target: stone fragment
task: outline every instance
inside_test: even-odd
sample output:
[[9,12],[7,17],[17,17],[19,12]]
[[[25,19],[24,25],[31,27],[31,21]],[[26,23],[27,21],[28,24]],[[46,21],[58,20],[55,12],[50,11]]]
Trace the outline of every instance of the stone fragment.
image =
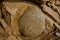
[[[20,19],[19,20],[19,26],[21,31],[25,36],[29,37],[33,37],[33,38],[38,36],[44,31],[45,27],[45,18],[43,12],[39,9],[35,7],[29,7],[25,10],[27,11],[24,11],[24,13]],[[43,20],[42,21],[42,19],[43,19]]]

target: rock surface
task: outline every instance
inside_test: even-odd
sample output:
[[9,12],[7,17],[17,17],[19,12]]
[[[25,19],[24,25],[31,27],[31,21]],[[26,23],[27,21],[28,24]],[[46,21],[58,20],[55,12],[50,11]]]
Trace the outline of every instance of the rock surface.
[[0,11],[0,40],[60,40],[60,1],[58,0],[14,0],[16,1],[12,0],[4,0],[3,3],[1,2],[0,8],[1,6]]

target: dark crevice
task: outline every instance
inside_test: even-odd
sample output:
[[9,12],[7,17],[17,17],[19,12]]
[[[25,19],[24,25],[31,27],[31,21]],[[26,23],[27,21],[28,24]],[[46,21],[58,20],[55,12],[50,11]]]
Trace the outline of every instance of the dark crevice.
[[60,24],[59,21],[58,23],[56,19],[46,12],[46,11],[42,10],[42,9],[44,8],[40,6],[41,10],[43,11],[41,12],[45,12],[43,13],[50,18],[59,25],[60,25]]
[[41,4],[42,1],[40,0],[41,2],[37,2],[34,0],[26,0],[33,3],[39,7]]
[[1,23],[0,21],[0,27],[4,29],[5,29]]
[[[54,8],[51,4],[51,9],[56,12],[59,16],[60,19],[60,12],[59,14],[58,9]],[[60,25],[59,21],[58,24]]]
[[46,15],[54,21],[57,22],[56,19],[49,14],[45,11],[41,9],[44,13]]
[[55,27],[53,31],[54,32],[54,36],[56,36],[57,38],[56,32],[58,32],[58,30],[56,26],[55,25],[55,24],[52,25]]
[[[49,6],[48,3],[52,4],[49,2],[51,1],[47,1],[46,4],[47,6],[51,8],[53,11],[57,12],[60,17],[60,14],[56,8],[55,8],[51,5]],[[58,24],[59,24],[59,23],[58,22]]]
[[[2,20],[3,18],[7,24],[10,25],[11,25],[11,15],[5,8],[4,11],[2,7],[1,10],[2,16]],[[9,22],[7,21],[6,17],[10,17],[8,18]]]
[[2,13],[2,18],[4,18],[4,15]]
[[0,5],[3,1],[5,0],[0,0]]
[[[48,3],[52,4],[50,3],[52,2],[48,1],[47,0],[46,5],[51,8],[53,11],[57,12],[60,17],[60,14],[56,8],[55,8],[51,5],[49,6]],[[59,22],[58,24],[60,25]]]
[[57,27],[56,28],[55,24],[53,24],[54,28],[55,29],[52,31],[56,31]]
[[6,15],[9,16],[10,15],[11,17],[11,15],[5,8],[6,12]]
[[60,14],[56,8],[54,8],[51,4],[51,9],[56,12],[58,13],[59,16]]
[[[3,14],[2,8],[1,6],[1,14],[2,12]],[[2,18],[4,18],[4,15],[2,14]]]
[[25,36],[20,30],[20,32],[23,37],[28,37],[26,36]]
[[48,2],[49,4],[50,2],[50,1],[47,1],[46,4],[49,8]]

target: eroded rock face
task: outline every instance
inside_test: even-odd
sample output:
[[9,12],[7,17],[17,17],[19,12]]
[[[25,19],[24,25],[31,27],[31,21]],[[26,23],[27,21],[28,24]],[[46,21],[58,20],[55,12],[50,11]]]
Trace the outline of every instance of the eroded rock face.
[[28,7],[28,9],[24,11],[24,13],[19,20],[19,24],[20,30],[22,34],[28,37],[30,37],[34,38],[40,35],[45,29],[45,17],[43,13],[39,8],[33,7]]
[[[13,1],[15,2],[8,2],[8,1],[11,1],[12,0],[9,0],[6,2],[5,2],[3,2],[2,10],[0,16],[0,20],[1,18],[0,23],[1,21],[0,28],[0,40],[60,40],[60,1],[58,0],[56,0],[56,2],[55,4],[55,0],[34,0],[34,1],[32,0],[28,2],[21,2],[22,1],[18,2]],[[31,5],[31,3],[28,3],[30,2],[33,1]],[[36,4],[38,5],[33,4],[34,3],[35,3],[36,1]],[[37,7],[38,6],[41,6],[39,7],[41,8]],[[40,5],[40,2],[42,4]],[[19,0],[15,0],[17,1]],[[39,4],[38,4],[37,3],[39,3]],[[2,17],[3,16],[5,17]]]
[[[42,9],[38,9],[40,8],[34,5],[32,5],[28,3],[28,4],[23,2],[19,3],[11,3],[5,2],[7,3],[3,3],[3,4],[6,9],[7,11],[8,9],[8,11],[11,15],[11,25],[14,30],[16,33],[20,30],[20,34],[21,33],[25,36],[32,38],[38,37],[45,29],[45,17],[42,11],[40,10]],[[22,6],[22,4],[23,4],[23,5]],[[11,7],[11,5],[12,5],[12,6]],[[20,6],[19,7],[19,5],[20,5]],[[14,6],[15,6],[15,7],[14,8]],[[17,11],[14,11],[15,10]],[[5,11],[4,10],[4,12],[5,12]],[[18,25],[19,25],[19,26],[18,27]]]

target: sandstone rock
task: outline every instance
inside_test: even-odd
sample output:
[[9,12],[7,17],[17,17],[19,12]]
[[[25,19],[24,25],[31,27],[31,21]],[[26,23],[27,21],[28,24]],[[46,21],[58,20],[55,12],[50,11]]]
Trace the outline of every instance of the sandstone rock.
[[[5,30],[2,32],[2,30],[0,32],[2,32],[2,34],[1,34],[1,38],[0,38],[2,40],[4,39],[5,40],[5,38],[7,38],[6,40],[23,40],[24,39],[24,40],[55,40],[56,39],[58,40],[58,39],[60,40],[59,37],[60,35],[59,31],[60,31],[60,15],[59,14],[60,14],[59,10],[60,11],[60,7],[55,5],[59,5],[59,2],[58,1],[55,3],[55,0],[34,0],[34,1],[32,0],[33,1],[33,3],[38,2],[36,3],[37,5],[32,4],[28,2],[21,2],[20,0],[16,0],[16,2],[15,1],[12,3],[13,0],[11,1],[11,0],[8,0],[8,1],[6,0],[7,2],[4,2],[2,3],[4,5],[2,6],[2,13],[4,17],[3,19],[4,19],[4,21],[3,20],[0,20],[2,25],[3,25],[3,28],[5,28]],[[37,5],[39,6],[37,3],[41,3],[40,8],[39,7],[37,7]],[[9,37],[7,38],[8,34],[10,34]],[[12,32],[13,34],[11,34],[11,29],[13,32]],[[57,38],[55,38],[57,34],[58,37]],[[55,31],[58,30],[58,33]],[[20,1],[20,2],[17,2],[17,1]],[[3,38],[3,35],[4,35],[4,38]],[[10,1],[9,3],[8,1]],[[49,4],[47,5],[47,3]],[[55,9],[57,9],[57,11]],[[4,21],[6,21],[6,23]],[[14,35],[14,36],[11,36]],[[9,26],[9,25],[11,25]],[[4,33],[6,33],[4,34]],[[29,1],[29,0],[28,0]],[[57,2],[58,2],[58,3]],[[41,9],[40,9],[41,8]],[[58,12],[57,11],[58,11]],[[59,12],[59,13],[58,13]],[[54,33],[55,33],[55,34]],[[6,35],[7,34],[7,35]],[[18,36],[19,36],[19,37]],[[17,37],[17,38],[16,38]]]
[[7,38],[8,34],[5,32],[4,31],[1,25],[0,26],[0,40],[3,40]]
[[[60,23],[60,19],[58,13],[55,12],[50,8],[45,5],[43,5],[43,9],[50,15],[59,23]],[[48,9],[48,10],[47,11],[47,9]]]
[[16,37],[15,37],[12,35],[11,35],[5,40],[17,40]]
[[2,10],[2,14],[4,19],[9,26],[11,25],[11,17],[10,13],[6,10],[5,9],[3,5]]
[[[17,31],[19,31],[19,28],[20,28],[20,30],[24,35],[28,37],[36,37],[41,34],[44,31],[45,28],[45,18],[43,12],[38,7],[34,6],[35,5],[27,4],[27,3],[23,3],[22,1],[21,3],[8,3],[7,1],[6,3],[3,3],[7,11],[8,10],[8,11],[11,14],[11,22],[12,24],[11,24],[13,26],[13,29],[16,31],[16,33],[19,33]],[[22,15],[24,15],[24,17],[22,17],[22,19],[20,20],[20,18]],[[26,26],[23,26],[23,25],[26,25]],[[26,18],[26,16],[28,17]],[[19,27],[18,25],[20,25]],[[29,29],[27,30],[27,28]],[[26,18],[26,21],[25,18]],[[24,23],[24,24],[21,24]],[[43,22],[43,25],[42,25]],[[35,16],[37,16],[35,17]],[[42,20],[42,19],[44,19]],[[27,22],[27,21],[29,21]],[[32,22],[30,23],[30,22]],[[36,25],[34,26],[34,25]],[[22,5],[23,4],[23,5]],[[20,5],[20,6],[19,5]],[[8,8],[8,9],[7,9]],[[31,13],[32,12],[32,13]],[[26,15],[26,16],[25,16]],[[42,17],[42,18],[41,18]],[[19,21],[18,20],[19,20]],[[22,21],[21,21],[22,20]],[[25,28],[26,27],[26,28]],[[30,29],[31,28],[31,29]],[[30,31],[31,30],[31,31]]]
[[[38,36],[44,31],[45,27],[45,18],[43,12],[39,9],[34,7],[30,7],[24,12],[23,16],[19,19],[19,23],[20,29],[23,34],[28,37],[37,37]],[[42,19],[43,19],[43,20],[42,21]],[[43,25],[42,26],[42,24],[43,24]]]

